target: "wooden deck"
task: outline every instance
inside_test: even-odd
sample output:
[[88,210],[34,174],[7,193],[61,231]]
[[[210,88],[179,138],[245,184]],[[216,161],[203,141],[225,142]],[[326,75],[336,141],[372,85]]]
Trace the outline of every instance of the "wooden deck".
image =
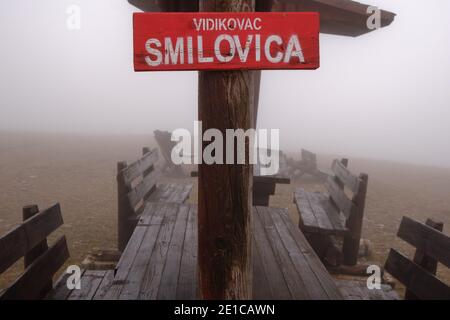
[[[198,299],[197,280],[197,207],[183,204],[168,204],[148,203],[127,247],[114,271],[85,271],[82,282],[82,289],[69,292],[64,285],[58,285],[56,290],[50,295],[49,299],[192,299]],[[285,209],[262,207],[254,207],[253,258],[253,299],[342,299],[343,297],[334,281],[311,248],[301,232],[291,221]]]

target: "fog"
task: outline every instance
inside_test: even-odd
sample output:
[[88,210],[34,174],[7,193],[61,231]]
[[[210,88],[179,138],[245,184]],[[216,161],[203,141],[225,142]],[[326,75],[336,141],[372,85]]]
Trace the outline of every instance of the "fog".
[[[321,69],[314,71],[264,71],[263,75],[258,124],[260,128],[280,128],[281,149],[298,150],[302,147],[320,152],[450,167],[450,27],[447,15],[450,10],[450,2],[441,0],[368,0],[363,2],[397,13],[397,17],[391,26],[357,38],[321,35]],[[197,72],[172,73],[134,73],[132,57],[132,12],[136,10],[124,0],[1,0],[0,5],[0,130],[41,131],[60,133],[115,134],[151,134],[154,129],[171,130],[178,128],[192,129],[193,121],[197,119]],[[67,30],[67,7],[73,3],[81,7],[81,30]]]

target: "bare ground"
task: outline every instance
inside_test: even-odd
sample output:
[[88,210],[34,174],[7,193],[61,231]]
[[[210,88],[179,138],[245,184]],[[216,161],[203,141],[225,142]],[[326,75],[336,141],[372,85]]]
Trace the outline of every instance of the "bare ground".
[[[116,192],[115,185],[116,163],[120,160],[132,161],[139,156],[142,146],[153,146],[152,136],[86,136],[0,132],[0,235],[10,230],[21,221],[21,208],[28,204],[38,204],[42,209],[56,202],[61,203],[65,224],[51,239],[64,233],[68,239],[71,258],[68,264],[79,264],[92,248],[114,248],[116,244]],[[405,164],[362,159],[354,159],[349,155],[350,161],[350,169],[355,172],[365,172],[369,174],[369,184],[364,223],[363,237],[371,241],[374,254],[371,259],[382,266],[390,248],[394,247],[407,254],[412,254],[412,248],[395,237],[402,216],[406,215],[424,221],[428,218],[433,218],[444,222],[444,232],[450,224],[450,169],[423,167]],[[297,223],[298,215],[293,200],[293,189],[300,185],[310,190],[323,190],[321,185],[313,180],[306,177],[289,185],[281,185],[277,187],[277,194],[271,198],[271,206],[288,207],[293,220]],[[0,277],[0,288],[5,286],[21,272],[21,261]],[[333,156],[319,155],[319,166],[323,169],[329,168]],[[440,267],[439,276],[450,284],[450,272]],[[190,202],[196,203],[197,191],[194,187]]]

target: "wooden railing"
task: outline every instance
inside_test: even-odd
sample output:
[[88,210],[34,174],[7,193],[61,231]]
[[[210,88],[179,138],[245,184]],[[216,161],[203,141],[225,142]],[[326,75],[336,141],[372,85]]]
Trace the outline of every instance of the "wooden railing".
[[158,176],[154,166],[158,159],[158,149],[143,148],[143,157],[129,165],[125,162],[119,162],[117,166],[118,206],[118,245],[119,251],[123,251],[135,227],[139,214],[142,210],[146,199],[155,189]]
[[44,298],[48,292],[52,290],[53,284],[52,279],[54,275],[63,265],[69,257],[69,253],[65,236],[60,237],[49,249],[47,242],[47,237],[63,224],[63,221],[59,203],[47,209],[39,212],[38,207],[34,205],[23,208],[23,214],[24,222],[8,233],[0,238],[0,274],[7,270],[21,258],[24,257],[24,271],[19,278],[12,283],[0,296],[1,300],[19,300],[39,299]]

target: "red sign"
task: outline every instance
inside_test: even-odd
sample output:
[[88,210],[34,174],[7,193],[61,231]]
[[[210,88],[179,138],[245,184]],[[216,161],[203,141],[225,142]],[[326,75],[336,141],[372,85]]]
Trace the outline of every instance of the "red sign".
[[204,70],[268,69],[315,69],[319,67],[319,13],[135,13],[133,17],[134,31],[134,67],[136,71]]

